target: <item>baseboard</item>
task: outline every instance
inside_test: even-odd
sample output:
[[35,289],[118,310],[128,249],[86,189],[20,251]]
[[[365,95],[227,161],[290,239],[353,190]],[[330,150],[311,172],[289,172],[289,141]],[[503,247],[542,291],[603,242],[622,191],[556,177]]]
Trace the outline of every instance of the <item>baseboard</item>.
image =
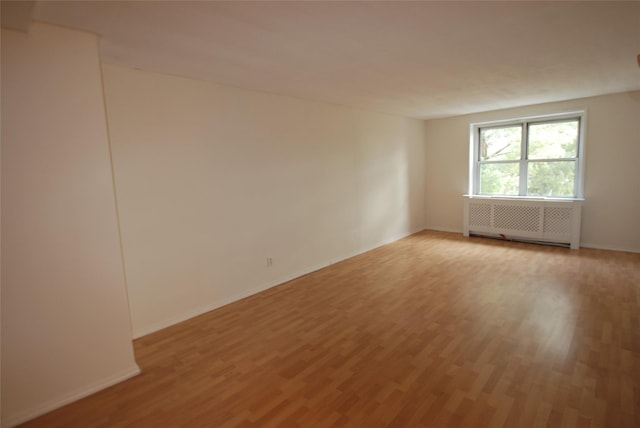
[[416,230],[404,235],[381,241],[371,246],[319,263],[269,282],[245,291],[203,306],[187,312],[177,317],[166,320],[147,327],[133,330],[132,334],[134,339],[137,339],[206,313],[251,296],[267,290],[274,287],[319,270],[331,265],[351,258],[396,241],[404,238],[420,231]]
[[133,339],[137,339],[164,329],[196,317],[251,296],[267,290],[276,286],[325,267],[324,265],[305,272],[285,277],[285,278],[270,282],[264,285],[252,288],[245,291],[197,308],[189,311],[181,315],[152,325],[144,328],[134,329],[132,333]]
[[[640,248],[634,248],[621,246],[611,245],[607,245],[584,242],[580,242],[580,248],[585,248],[598,249],[621,252],[640,253]],[[423,230],[427,231],[431,230],[432,231],[448,232],[461,234],[464,232],[462,230],[458,230],[446,228],[436,227],[428,227]]]
[[428,227],[427,227],[423,230],[427,230],[443,232],[457,233],[462,234],[464,230],[460,229],[454,229],[442,227],[432,226]]
[[623,252],[640,253],[640,248],[636,248],[624,247],[612,245],[604,245],[600,244],[588,243],[581,242],[580,247],[583,248],[599,249],[604,250]]
[[[285,276],[229,297],[195,309],[187,312],[178,317],[163,321],[148,327],[137,329],[133,331],[133,338],[136,339],[158,331],[203,314],[275,287],[284,283],[319,270],[331,265],[360,255],[424,230],[428,230],[461,234],[464,232],[460,229],[454,229],[443,227],[431,226],[426,228],[413,231],[408,234],[380,241],[370,246],[337,257],[306,268]],[[580,247],[596,248],[617,251],[635,252],[636,253],[640,252],[638,249],[625,249],[618,247],[609,247],[592,244],[582,243]]]
[[219,308],[266,290],[278,284],[268,284],[264,286],[252,288],[245,291],[200,307],[191,310],[179,316],[156,323],[150,326],[138,329],[134,329],[132,333],[134,340],[161,330]]
[[141,369],[135,363],[134,366],[117,375],[111,376],[103,380],[66,395],[59,399],[54,400],[21,412],[16,415],[10,415],[2,420],[2,427],[9,428],[26,422],[49,412],[78,400],[84,398],[104,389],[131,378],[141,373]]

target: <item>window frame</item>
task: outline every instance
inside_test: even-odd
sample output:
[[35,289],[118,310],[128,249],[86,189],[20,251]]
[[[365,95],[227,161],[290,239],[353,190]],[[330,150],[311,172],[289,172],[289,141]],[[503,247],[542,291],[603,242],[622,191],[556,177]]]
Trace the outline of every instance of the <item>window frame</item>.
[[[546,115],[533,116],[486,122],[470,123],[469,187],[469,195],[476,197],[526,199],[543,199],[580,200],[584,199],[584,155],[586,120],[586,111],[582,110]],[[529,126],[542,123],[565,122],[571,120],[578,120],[578,140],[575,158],[535,159],[528,159],[529,140],[528,142]],[[529,174],[529,164],[537,162],[565,162],[574,160],[576,165],[574,187],[574,196],[568,197],[549,197],[534,195],[527,195]],[[510,127],[521,126],[521,137],[520,158],[515,160],[480,161],[480,133],[482,129]],[[502,163],[510,164],[517,163],[519,168],[519,182],[518,195],[494,194],[480,194],[480,164],[498,164]]]

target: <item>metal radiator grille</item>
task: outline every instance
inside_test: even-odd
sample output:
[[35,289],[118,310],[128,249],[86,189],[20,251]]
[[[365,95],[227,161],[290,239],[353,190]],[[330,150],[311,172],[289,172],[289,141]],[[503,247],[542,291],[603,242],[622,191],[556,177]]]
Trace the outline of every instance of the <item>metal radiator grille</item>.
[[571,226],[572,208],[566,207],[544,207],[544,226],[543,230],[545,233],[562,234],[567,234],[571,233]]
[[539,230],[541,210],[537,207],[533,206],[501,205],[496,205],[494,208],[494,228],[501,229],[535,232]]
[[571,248],[579,248],[582,200],[548,200],[526,199],[517,200],[505,198],[483,197],[466,197],[465,204],[464,235],[477,234],[483,234],[491,236],[501,236],[507,239],[519,239],[538,242],[550,242],[564,244],[570,244]]
[[469,221],[470,225],[474,226],[491,227],[491,206],[488,204],[470,204],[469,209]]

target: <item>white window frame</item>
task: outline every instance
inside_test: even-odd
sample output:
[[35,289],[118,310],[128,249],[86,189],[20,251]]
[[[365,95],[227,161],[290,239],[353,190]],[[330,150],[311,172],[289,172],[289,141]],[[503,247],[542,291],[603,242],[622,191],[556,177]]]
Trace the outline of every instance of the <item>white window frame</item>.
[[[493,197],[523,199],[546,199],[579,200],[584,199],[584,190],[585,134],[587,117],[586,110],[544,115],[524,117],[497,121],[470,123],[470,144],[469,183],[468,194],[477,197]],[[527,159],[528,147],[528,125],[538,123],[546,123],[577,118],[579,122],[578,149],[577,147],[575,197],[566,197],[548,198],[540,196],[529,196],[523,193],[527,191],[528,169],[528,163],[531,162]],[[485,128],[501,127],[522,126],[523,132],[521,149],[519,195],[488,195],[479,193],[479,175],[480,171],[479,164],[480,129]]]

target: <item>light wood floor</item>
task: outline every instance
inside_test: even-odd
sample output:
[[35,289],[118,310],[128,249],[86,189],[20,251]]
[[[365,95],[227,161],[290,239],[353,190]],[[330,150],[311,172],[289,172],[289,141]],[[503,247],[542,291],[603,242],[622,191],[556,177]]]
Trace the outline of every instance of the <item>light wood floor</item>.
[[423,232],[135,341],[136,358],[143,371],[141,375],[28,423],[28,427],[411,427],[640,427],[640,254],[547,247],[474,238],[470,240],[456,234]]

